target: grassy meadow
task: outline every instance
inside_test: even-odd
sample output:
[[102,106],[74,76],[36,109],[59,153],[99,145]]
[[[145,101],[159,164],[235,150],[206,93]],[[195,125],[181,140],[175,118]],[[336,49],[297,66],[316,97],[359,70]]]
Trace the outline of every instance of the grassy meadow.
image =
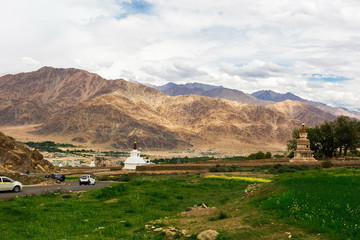
[[[2,240],[13,239],[135,239],[167,239],[163,234],[148,233],[144,227],[149,221],[160,220],[159,227],[171,226],[188,231],[189,237],[174,236],[173,238],[196,239],[196,234],[210,228],[219,231],[218,239],[288,239],[290,235],[292,239],[359,239],[360,199],[360,170],[336,169],[334,170],[311,170],[280,174],[271,182],[261,179],[253,178],[235,177],[228,173],[221,177],[202,177],[198,175],[180,176],[137,176],[126,182],[115,183],[106,188],[76,193],[56,193],[12,199],[0,202],[0,231]],[[202,202],[214,209],[203,215],[185,216],[181,214],[189,206],[200,205]],[[253,194],[243,199],[244,190],[254,182],[262,185]]]
[[295,224],[314,232],[320,232],[329,234],[332,239],[360,239],[360,170],[336,169],[327,171],[321,170],[317,170],[283,174],[278,177],[272,185],[266,187],[273,192],[264,195],[257,200],[257,204],[270,211],[275,211],[280,218],[285,218],[291,221]]
[[111,239],[152,239],[163,238],[160,236],[147,236],[144,226],[148,221],[168,217],[172,217],[183,211],[189,206],[205,203],[211,206],[220,206],[230,201],[237,201],[241,198],[242,194],[248,183],[244,181],[232,181],[208,179],[190,176],[183,178],[164,178],[148,180],[134,180],[130,182],[114,184],[106,188],[84,193],[64,194],[51,194],[13,199],[9,201],[0,201],[0,209],[2,221],[0,225],[1,239]]

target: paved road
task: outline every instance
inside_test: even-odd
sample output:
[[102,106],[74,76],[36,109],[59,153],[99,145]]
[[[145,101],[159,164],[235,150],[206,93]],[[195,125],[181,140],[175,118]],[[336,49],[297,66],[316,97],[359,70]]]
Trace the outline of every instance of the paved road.
[[37,186],[24,186],[21,192],[16,193],[8,191],[6,192],[0,192],[0,199],[6,199],[17,196],[22,196],[39,194],[43,194],[45,193],[61,191],[61,192],[74,191],[84,191],[92,189],[96,189],[105,187],[109,185],[114,182],[96,182],[96,186],[90,185],[81,185],[81,187],[77,181],[68,181],[70,182],[66,182],[65,181],[66,185],[59,185]]

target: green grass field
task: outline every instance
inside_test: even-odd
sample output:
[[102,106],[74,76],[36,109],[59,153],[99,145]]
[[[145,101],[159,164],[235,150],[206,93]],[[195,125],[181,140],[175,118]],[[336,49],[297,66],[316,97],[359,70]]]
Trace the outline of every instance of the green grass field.
[[187,206],[192,206],[204,202],[210,206],[219,206],[229,201],[238,201],[248,183],[243,181],[233,181],[199,178],[191,176],[184,178],[169,178],[150,180],[136,180],[126,183],[113,184],[109,187],[85,193],[69,194],[48,194],[40,196],[17,198],[11,201],[0,201],[0,216],[2,220],[0,224],[1,239],[91,239],[147,239],[158,238],[155,236],[147,236],[143,226],[149,221],[174,216],[180,212],[184,211]]
[[[282,174],[268,187],[273,189],[275,193],[268,194],[260,198],[257,203],[265,209],[276,212],[279,218],[286,218],[295,224],[299,224],[303,227],[311,231],[316,232],[328,233],[332,239],[360,239],[360,170],[340,169],[326,171],[319,170]],[[275,192],[280,190],[280,194]]]
[[[218,239],[285,239],[289,237],[284,232],[291,232],[293,239],[359,239],[360,199],[360,170],[338,169],[334,170],[314,170],[280,174],[272,183],[263,182],[260,190],[251,197],[242,200],[244,189],[255,180],[245,181],[240,178],[207,178],[191,175],[186,177],[174,176],[157,176],[135,177],[127,182],[117,183],[105,188],[80,193],[62,194],[49,194],[12,199],[7,201],[0,201],[0,231],[2,240],[25,239],[164,239],[164,236],[147,233],[144,227],[147,222],[168,217],[175,226],[197,234],[202,229],[210,227],[220,232]],[[209,207],[216,207],[216,211],[211,215],[203,217],[185,218],[179,214],[189,206],[197,205],[205,202]]]

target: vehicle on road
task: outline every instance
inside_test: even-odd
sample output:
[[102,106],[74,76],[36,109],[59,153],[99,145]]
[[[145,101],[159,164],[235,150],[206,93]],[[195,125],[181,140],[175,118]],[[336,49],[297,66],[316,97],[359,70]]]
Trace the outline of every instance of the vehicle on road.
[[65,175],[59,173],[55,173],[53,174],[47,175],[44,177],[51,178],[52,178],[61,182],[64,182],[65,180]]
[[4,176],[0,176],[0,191],[12,191],[17,192],[21,191],[23,187],[21,183],[17,181],[15,181],[9,178]]
[[79,180],[79,185],[95,185],[96,180],[89,174],[85,174],[87,175],[82,175]]

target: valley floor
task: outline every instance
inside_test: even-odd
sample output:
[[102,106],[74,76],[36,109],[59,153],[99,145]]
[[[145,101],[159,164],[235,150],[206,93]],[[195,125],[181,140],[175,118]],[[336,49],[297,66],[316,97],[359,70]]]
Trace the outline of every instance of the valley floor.
[[[87,192],[55,193],[11,199],[6,201],[0,201],[1,217],[7,220],[0,223],[0,229],[3,239],[43,239],[43,236],[50,236],[55,239],[194,239],[203,230],[212,229],[219,232],[218,239],[358,239],[360,231],[358,220],[360,216],[360,194],[357,190],[360,186],[360,170],[342,169],[325,170],[319,169],[289,173],[283,173],[276,176],[261,173],[250,176],[234,176],[230,173],[217,173],[218,177],[212,177],[210,172],[206,175],[192,174],[183,175],[131,176],[127,175],[106,177],[119,182],[102,189],[91,190]],[[167,229],[173,229],[176,233],[171,234]],[[200,207],[204,203],[208,208]]]
[[[282,145],[277,143],[267,143],[267,145],[247,144],[243,144],[232,146],[231,140],[229,140],[229,146],[200,146],[197,148],[184,149],[175,151],[176,150],[165,151],[167,150],[150,150],[142,151],[142,153],[153,158],[185,157],[193,157],[207,155],[210,153],[219,158],[240,155],[245,156],[258,151],[269,151],[273,153],[273,155],[277,154],[282,155],[286,152],[286,145]],[[61,135],[42,135],[32,134],[31,132],[36,130],[41,124],[29,124],[31,125],[7,126],[0,126],[0,132],[12,137],[21,142],[26,142],[30,141],[37,142],[52,141],[58,143],[71,143],[75,145],[79,145],[83,148],[88,149],[94,149],[101,151],[119,150],[111,147],[106,144],[102,144],[80,143],[72,141],[73,136]],[[121,149],[121,151],[129,152],[132,149]],[[141,144],[139,144],[139,145],[141,149]]]

